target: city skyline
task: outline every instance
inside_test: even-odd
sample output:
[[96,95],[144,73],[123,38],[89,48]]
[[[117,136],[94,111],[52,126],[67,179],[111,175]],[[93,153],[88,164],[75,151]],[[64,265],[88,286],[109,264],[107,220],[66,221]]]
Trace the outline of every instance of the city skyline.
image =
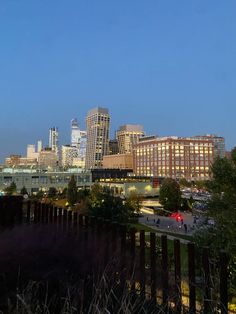
[[225,137],[227,150],[236,146],[236,135],[233,128],[236,111],[234,86],[236,81],[236,63],[235,56],[236,44],[234,40],[236,25],[234,14],[236,7],[235,1],[229,0],[227,4],[217,0],[182,1],[181,5],[173,0],[157,1],[151,0],[148,5],[140,1],[126,1],[122,0],[117,3],[102,0],[92,6],[85,2],[71,1],[65,5],[63,0],[37,3],[25,0],[20,2],[12,1],[2,1],[0,5],[0,26],[4,31],[1,35],[0,66],[0,162],[11,153],[25,153],[25,146],[42,138],[44,145],[48,140],[48,129],[53,125],[58,126],[60,134],[60,143],[70,143],[69,121],[76,116],[83,130],[85,127],[85,118],[88,110],[97,106],[108,108],[111,116],[111,138],[115,137],[115,132],[119,126],[126,124],[142,124],[147,134],[166,136],[190,136],[213,133]]

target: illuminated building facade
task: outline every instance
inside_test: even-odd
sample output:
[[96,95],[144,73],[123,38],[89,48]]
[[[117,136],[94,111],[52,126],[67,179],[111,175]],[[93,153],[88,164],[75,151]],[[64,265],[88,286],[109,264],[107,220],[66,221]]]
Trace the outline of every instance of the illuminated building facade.
[[209,134],[205,135],[200,135],[192,137],[195,139],[209,140],[213,142],[214,146],[214,156],[215,158],[218,157],[222,158],[225,157],[226,153],[225,148],[225,139],[222,137],[212,134]]
[[137,125],[127,124],[120,127],[118,131],[116,133],[116,137],[118,141],[118,145],[119,151],[120,154],[131,153],[132,153],[132,151],[133,145],[137,143],[139,138],[143,137],[144,135],[143,126],[139,125]]
[[134,147],[133,153],[134,163],[134,173],[138,176],[158,177],[185,178],[188,180],[204,180],[209,178],[210,167],[214,158],[214,146],[213,141],[209,140],[194,139],[190,138],[166,137],[159,137],[151,136],[142,138],[139,141]]
[[112,169],[133,169],[133,158],[132,154],[117,154],[113,155],[107,155],[103,157],[103,168]]
[[89,111],[86,119],[87,131],[87,136],[86,159],[86,169],[101,168],[102,164],[103,156],[108,154],[109,150],[109,136],[110,118],[108,110],[109,109],[97,107]]

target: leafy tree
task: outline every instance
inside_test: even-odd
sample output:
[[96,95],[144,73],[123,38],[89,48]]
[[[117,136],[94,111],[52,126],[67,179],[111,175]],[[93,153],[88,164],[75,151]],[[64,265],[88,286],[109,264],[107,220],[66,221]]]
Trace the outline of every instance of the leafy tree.
[[58,192],[56,188],[54,187],[50,187],[48,191],[48,198],[53,199],[55,198]]
[[98,185],[94,185],[91,190],[89,197],[89,202],[88,206],[90,214],[96,217],[100,217],[111,220],[119,222],[127,222],[134,211],[134,207],[127,206],[123,202],[123,200],[119,197],[114,196],[110,190],[111,189],[103,188]]
[[17,187],[15,183],[16,182],[12,182],[8,187],[6,187],[4,191],[5,191],[7,195],[14,195],[12,194],[16,193]]
[[28,192],[25,186],[23,186],[20,192],[21,195],[28,195]]
[[159,199],[160,203],[163,205],[164,209],[170,211],[174,211],[179,210],[179,209],[181,205],[181,193],[179,184],[173,179],[169,178],[166,178],[163,182],[160,188],[160,192]]
[[208,185],[209,189],[211,190],[212,196],[208,204],[208,215],[214,219],[215,225],[208,228],[203,231],[199,231],[195,236],[197,242],[200,246],[207,245],[216,256],[218,255],[220,249],[225,249],[231,257],[230,268],[230,273],[232,278],[231,283],[231,291],[236,292],[236,165],[235,161],[236,151],[234,148],[231,159],[223,158],[216,158],[211,168],[212,176],[212,180]]
[[77,201],[77,187],[74,175],[72,175],[70,180],[68,184],[67,193],[67,200],[70,206],[73,206]]
[[142,198],[137,193],[133,192],[131,193],[130,194],[126,200],[125,205],[126,206],[131,209],[129,210],[132,212],[140,213],[141,205]]
[[36,195],[36,198],[40,200],[44,197],[44,192],[41,190],[39,190]]
[[179,185],[182,187],[191,187],[191,182],[187,181],[185,178],[181,178],[179,181]]

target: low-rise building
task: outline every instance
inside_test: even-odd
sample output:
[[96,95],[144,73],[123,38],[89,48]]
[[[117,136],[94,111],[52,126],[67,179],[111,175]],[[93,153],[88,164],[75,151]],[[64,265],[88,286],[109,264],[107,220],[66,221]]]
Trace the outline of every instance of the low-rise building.
[[103,168],[106,169],[133,169],[133,155],[131,154],[117,154],[113,155],[109,155],[103,156]]

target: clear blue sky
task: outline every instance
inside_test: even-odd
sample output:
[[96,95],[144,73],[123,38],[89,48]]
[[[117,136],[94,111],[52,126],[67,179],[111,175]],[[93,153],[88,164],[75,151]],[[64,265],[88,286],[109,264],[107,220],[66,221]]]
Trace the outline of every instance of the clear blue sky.
[[113,0],[0,0],[0,159],[11,153],[24,153],[26,145],[40,139],[47,141],[49,128],[55,125],[59,127],[61,144],[69,142],[70,118],[77,117],[84,128],[86,111],[96,106],[109,107],[111,115],[111,136],[122,123],[138,123],[143,124],[148,134],[187,136],[208,133],[216,133],[225,137],[228,149],[236,145],[235,119],[236,110],[236,0],[230,0]]

